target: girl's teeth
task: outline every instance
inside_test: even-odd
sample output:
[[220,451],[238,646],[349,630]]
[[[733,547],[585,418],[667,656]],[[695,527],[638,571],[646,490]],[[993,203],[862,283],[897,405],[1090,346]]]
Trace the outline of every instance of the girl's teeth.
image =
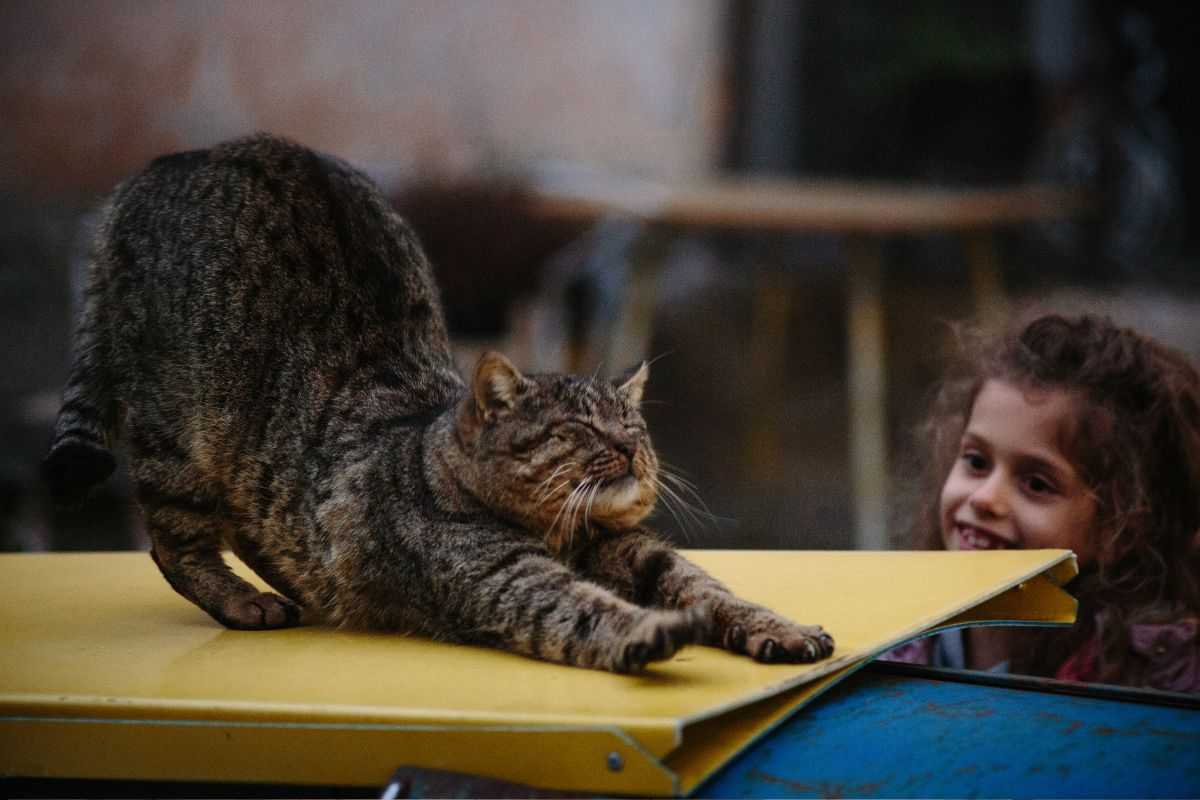
[[977,531],[974,528],[964,527],[960,529],[960,535],[963,543],[967,549],[981,550],[994,549],[1002,549],[1004,544],[991,536]]

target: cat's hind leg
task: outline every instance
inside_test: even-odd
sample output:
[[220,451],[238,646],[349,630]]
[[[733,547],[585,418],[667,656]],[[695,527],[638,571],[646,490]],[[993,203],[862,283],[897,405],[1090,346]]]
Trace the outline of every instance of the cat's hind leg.
[[195,490],[184,491],[147,480],[144,464],[139,466],[137,493],[152,544],[151,555],[169,584],[180,594],[194,603],[227,628],[248,630],[282,628],[300,624],[300,608],[292,601],[269,592],[262,592],[235,574],[222,557],[221,548],[228,526],[233,523],[224,512],[218,499]]

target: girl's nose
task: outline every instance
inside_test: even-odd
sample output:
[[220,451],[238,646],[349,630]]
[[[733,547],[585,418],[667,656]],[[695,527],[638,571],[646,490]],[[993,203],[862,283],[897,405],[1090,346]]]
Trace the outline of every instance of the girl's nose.
[[1007,488],[1007,483],[1000,470],[995,470],[981,483],[974,489],[969,498],[969,502],[973,510],[982,516],[1003,517],[1008,513]]

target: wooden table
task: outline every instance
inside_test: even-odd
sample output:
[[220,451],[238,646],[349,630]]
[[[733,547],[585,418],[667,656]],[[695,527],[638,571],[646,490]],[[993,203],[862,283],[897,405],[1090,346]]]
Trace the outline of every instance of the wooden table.
[[[848,277],[847,305],[848,383],[850,426],[849,459],[853,483],[855,544],[861,550],[887,547],[888,461],[886,418],[886,345],[882,283],[882,242],[888,237],[954,233],[962,239],[976,312],[984,317],[997,316],[1006,308],[994,236],[997,230],[1030,222],[1081,214],[1089,204],[1082,194],[1052,187],[1031,185],[984,189],[957,189],[830,181],[803,181],[774,178],[730,177],[670,185],[596,177],[548,180],[535,187],[532,211],[547,218],[584,220],[616,215],[631,215],[659,229],[835,234],[844,237]],[[647,355],[660,261],[635,262],[632,286],[616,339],[624,344],[620,357],[630,362]],[[780,368],[777,341],[784,333],[788,310],[785,302],[763,296],[750,354],[761,381]]]

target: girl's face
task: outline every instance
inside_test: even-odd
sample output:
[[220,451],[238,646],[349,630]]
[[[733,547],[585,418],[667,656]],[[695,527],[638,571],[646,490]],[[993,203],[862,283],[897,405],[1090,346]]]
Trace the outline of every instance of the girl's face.
[[983,385],[975,401],[960,446],[958,458],[942,488],[940,503],[941,533],[947,550],[1067,548],[1075,552],[1082,566],[1094,558],[1093,529],[1096,517],[1096,504],[1076,470],[1060,448],[1061,437],[1077,408],[1068,394],[1057,390],[1032,393],[1004,381],[990,380]]

